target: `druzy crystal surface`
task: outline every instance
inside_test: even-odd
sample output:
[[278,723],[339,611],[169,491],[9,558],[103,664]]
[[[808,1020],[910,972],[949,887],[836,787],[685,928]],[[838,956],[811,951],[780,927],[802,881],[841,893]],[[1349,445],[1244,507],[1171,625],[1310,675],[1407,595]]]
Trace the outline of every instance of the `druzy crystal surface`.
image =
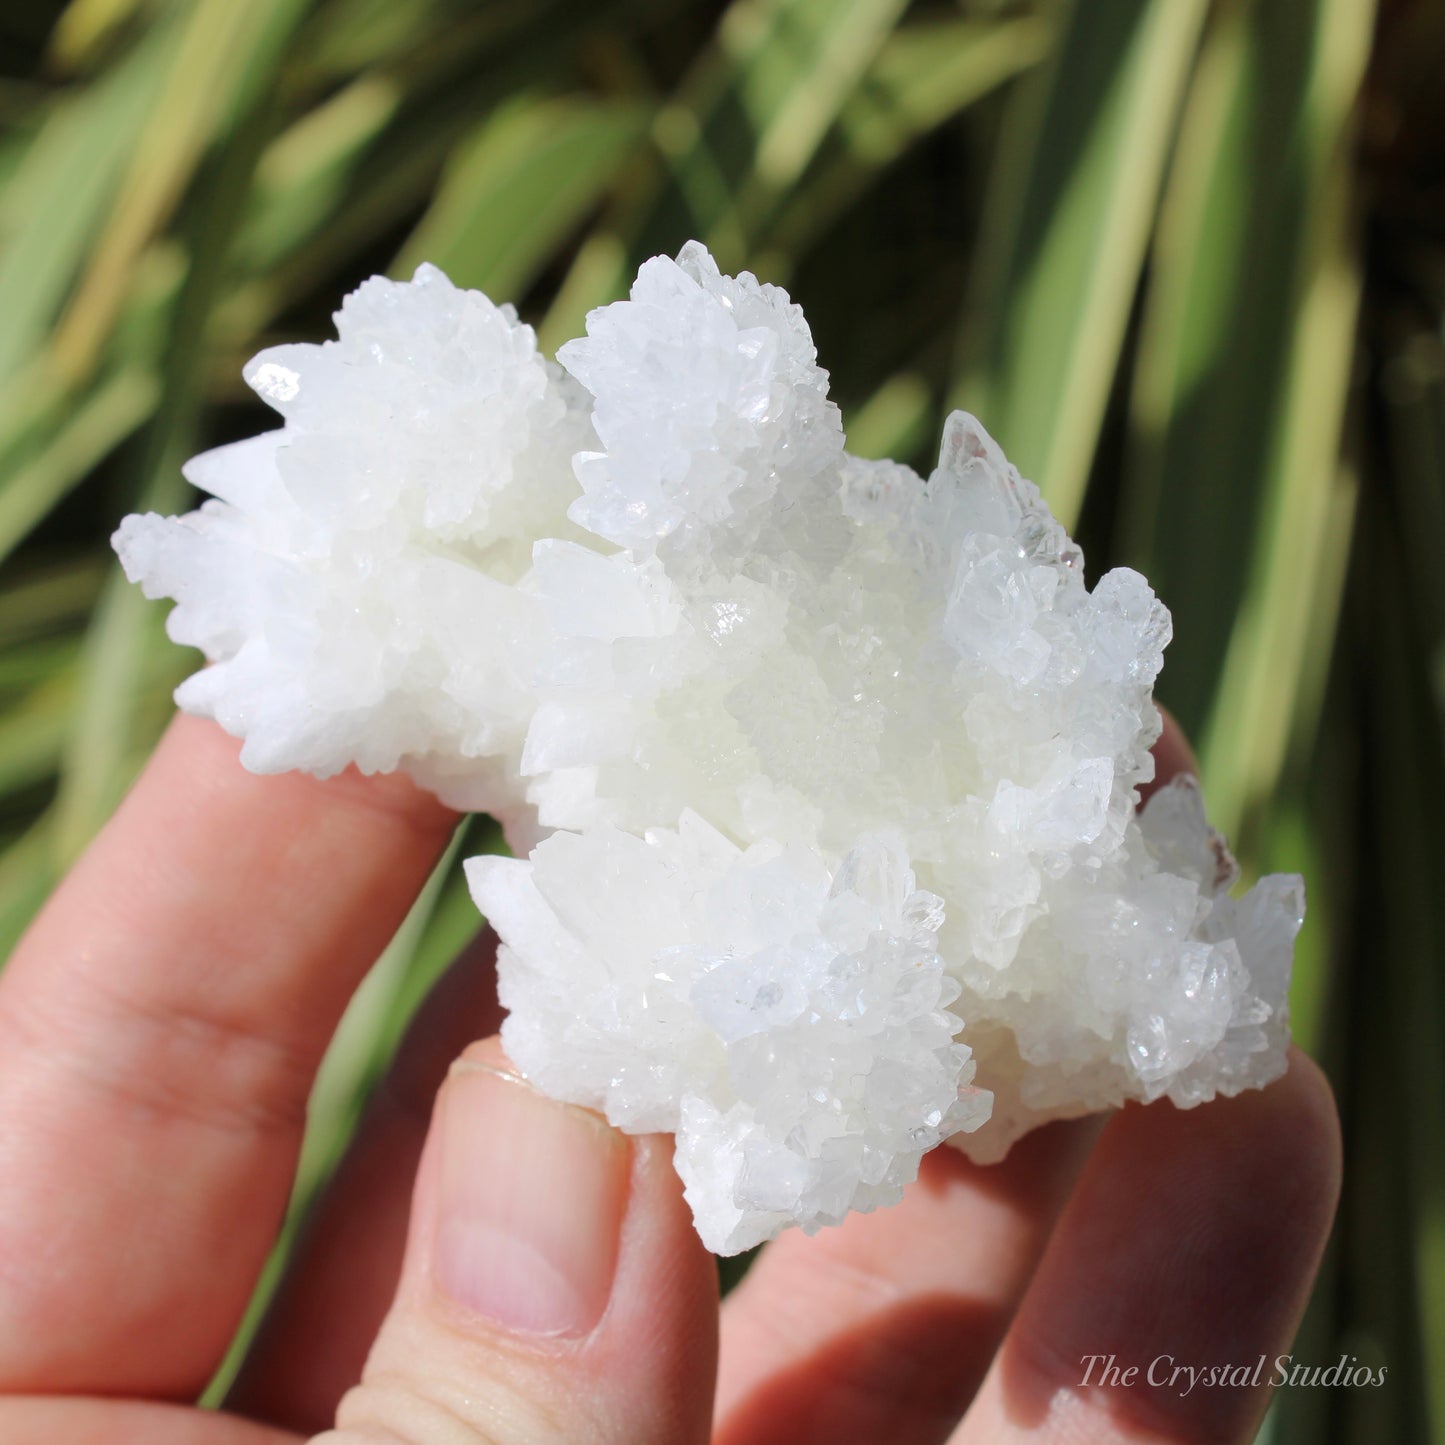
[[405,770],[454,805],[500,816],[515,855],[469,861],[473,896],[502,939],[499,974],[510,1057],[544,1091],[599,1109],[626,1131],[667,1131],[704,1241],[734,1253],[797,1223],[809,1231],[897,1199],[927,1150],[946,1140],[989,1162],[1038,1122],[1165,1095],[1184,1107],[1270,1081],[1285,1068],[1288,969],[1304,906],[1300,879],[1272,876],[1234,897],[1235,869],[1192,780],[1175,780],[1139,807],[1161,721],[1151,698],[1171,620],[1141,575],[1119,568],[1087,589],[1080,552],[972,416],[950,416],[934,473],[851,457],[802,313],[779,288],[725,276],[697,243],[641,267],[629,299],[591,313],[586,333],[548,362],[517,315],[423,267],[410,284],[372,279],[344,302],[336,341],[263,351],[245,374],[286,425],[193,460],[186,475],[215,498],[184,518],[128,517],[115,538],[126,572],[151,595],[175,598],[169,631],[212,661],[179,688],[178,702],[244,738],[243,762],[257,771]]

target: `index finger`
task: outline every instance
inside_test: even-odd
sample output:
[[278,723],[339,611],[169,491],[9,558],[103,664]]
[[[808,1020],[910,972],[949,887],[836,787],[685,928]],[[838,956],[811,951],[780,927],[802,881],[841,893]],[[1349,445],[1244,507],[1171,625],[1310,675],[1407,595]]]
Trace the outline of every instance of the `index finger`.
[[177,717],[131,793],[23,938],[0,980],[0,1281],[0,1389],[192,1396],[204,1385],[230,1339],[285,1209],[315,1067],[355,986],[394,932],[447,842],[456,816],[404,778],[346,775],[323,782],[298,774],[258,778],[240,768],[237,743],[207,721]]

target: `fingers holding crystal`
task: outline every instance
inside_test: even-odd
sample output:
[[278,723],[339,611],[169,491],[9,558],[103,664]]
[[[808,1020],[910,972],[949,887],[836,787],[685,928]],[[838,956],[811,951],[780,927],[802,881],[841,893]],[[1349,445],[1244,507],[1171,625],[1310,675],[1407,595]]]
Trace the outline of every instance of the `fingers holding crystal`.
[[0,1437],[9,1445],[128,1445],[302,1445],[291,1432],[270,1429],[241,1419],[177,1404],[107,1398],[45,1396],[0,1399]]
[[1292,1049],[1289,1071],[1271,1087],[1181,1111],[1169,1103],[1127,1108],[1107,1125],[1060,1220],[1007,1338],[954,1445],[1090,1440],[1106,1444],[1159,1440],[1252,1441],[1267,1403],[1276,1357],[1290,1348],[1333,1217],[1340,1179],[1339,1126],[1328,1084],[1311,1060]]
[[348,1149],[316,1205],[227,1402],[227,1409],[306,1433],[327,1428],[344,1393],[360,1379],[362,1367],[397,1288],[416,1173],[437,1093],[454,1058],[472,1041],[495,1034],[503,1018],[494,987],[495,936],[484,930],[451,964],[417,1011],[388,1070],[369,1101]]
[[[933,1442],[948,1434],[983,1379],[1102,1122],[1088,1119],[1047,1125],[1018,1141],[1002,1162],[981,1168],[950,1148],[933,1151],[895,1209],[849,1219],[811,1241],[789,1233],[768,1246],[723,1307],[717,1414],[718,1445],[857,1441]],[[1194,768],[1193,754],[1173,718],[1164,712],[1164,730],[1154,749],[1157,787]]]
[[936,1445],[951,1432],[985,1374],[1097,1130],[1097,1120],[1052,1123],[1021,1140],[1001,1164],[978,1167],[947,1147],[931,1153],[896,1207],[850,1218],[810,1240],[794,1231],[769,1244],[723,1305],[715,1445],[870,1445],[885,1438],[892,1445]]
[[404,779],[257,777],[237,765],[237,745],[208,722],[178,718],[135,788],[22,940],[0,980],[0,1114],[5,1120],[0,1228],[0,1387],[188,1396],[202,1387],[230,1341],[286,1205],[314,1069],[352,991],[403,917],[451,832],[455,816]]
[[699,1243],[670,1162],[670,1142],[653,1136],[625,1137],[594,1113],[548,1099],[515,1075],[495,1040],[468,1049],[442,1088],[418,1178],[401,1286],[359,1386],[341,1402],[336,1431],[320,1438],[330,1445],[383,1438],[433,1445],[467,1438],[509,1445],[548,1439],[639,1445],[686,1445],[707,1440],[716,1347],[716,1276],[712,1261]]

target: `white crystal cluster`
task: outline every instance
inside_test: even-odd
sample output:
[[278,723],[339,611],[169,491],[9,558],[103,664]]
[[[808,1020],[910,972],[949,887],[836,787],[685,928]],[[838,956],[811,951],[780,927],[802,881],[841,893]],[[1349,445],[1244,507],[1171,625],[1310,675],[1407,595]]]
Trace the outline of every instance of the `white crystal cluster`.
[[780,289],[724,275],[697,244],[643,265],[628,300],[598,310],[552,365],[513,313],[423,267],[413,282],[368,281],[337,314],[339,341],[264,351],[246,377],[286,419],[283,429],[197,458],[186,474],[216,498],[186,518],[128,517],[115,543],[129,576],[177,603],[169,629],[213,662],[181,687],[177,700],[245,739],[243,762],[258,770],[405,769],[456,806],[497,812],[518,857],[470,860],[472,893],[503,939],[499,970],[510,1056],[538,1085],[635,1131],[669,1131],[702,1238],[720,1253],[895,1201],[927,1150],[949,1138],[985,1162],[1038,1122],[1165,1095],[1184,1106],[1268,1082],[1284,1069],[1289,964],[1304,905],[1300,880],[1273,876],[1233,898],[1234,869],[1190,779],[1170,783],[1139,809],[1161,723],[1151,697],[1171,622],[1142,577],[1120,568],[1087,590],[1079,551],[973,418],[954,413],[933,475],[851,457],[802,313]]

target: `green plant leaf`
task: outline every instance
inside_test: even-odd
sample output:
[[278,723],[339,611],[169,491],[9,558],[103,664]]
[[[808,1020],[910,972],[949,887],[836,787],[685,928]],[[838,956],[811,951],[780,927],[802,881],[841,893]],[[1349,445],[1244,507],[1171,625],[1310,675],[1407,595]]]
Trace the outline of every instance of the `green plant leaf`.
[[255,187],[235,249],[235,265],[246,272],[264,275],[324,226],[326,220],[343,203],[348,189],[354,186],[368,150],[396,116],[404,95],[396,78],[383,74],[365,74],[298,118],[267,148],[257,167]]
[[891,377],[859,409],[845,420],[849,451],[854,455],[869,458],[892,458],[910,455],[924,439],[926,431],[933,418],[933,397],[926,381],[916,373],[904,372]]
[[45,812],[21,836],[11,842],[0,857],[0,960],[6,960],[59,877],[55,864],[51,833],[53,819]]
[[0,564],[40,519],[149,416],[158,398],[158,382],[153,374],[136,366],[122,371],[100,383],[58,430],[44,451],[7,478],[0,490]]
[[477,288],[497,299],[522,297],[540,269],[597,204],[644,135],[648,114],[644,106],[535,97],[522,93],[488,117],[454,151],[428,211],[406,243],[392,269],[398,276],[408,276],[422,260],[438,265],[458,284]]
[[1153,223],[1159,188],[1207,5],[1204,0],[1120,0],[1106,7],[1073,4],[1049,63],[1020,86],[995,163],[975,277],[967,303],[963,366],[953,403],[978,413],[1024,474],[1035,480],[1066,527],[1076,524]]
[[93,605],[111,561],[89,553],[80,554],[30,567],[18,576],[11,576],[0,589],[0,660],[8,661],[13,649],[36,638],[67,630],[83,619]]
[[74,667],[57,670],[37,686],[18,704],[0,713],[0,797],[27,787],[53,774],[59,759],[69,714],[74,702],[75,679]]
[[1028,16],[1000,22],[953,20],[911,24],[897,29],[880,48],[872,64],[840,109],[837,120],[810,167],[780,205],[778,215],[764,228],[764,245],[781,258],[794,258],[816,242],[835,218],[850,205],[915,142],[1044,58],[1052,42],[1054,30],[1042,17]]
[[[1199,70],[1164,211],[1144,318],[1133,408],[1136,445],[1133,483],[1126,496],[1129,557],[1144,567],[1175,614],[1177,640],[1162,682],[1165,697],[1199,741],[1212,812],[1248,852],[1253,814],[1275,793],[1296,729],[1309,736],[1317,717],[1345,572],[1355,492],[1353,472],[1336,463],[1359,304],[1359,273],[1350,226],[1349,122],[1369,47],[1370,14],[1354,0],[1319,0],[1284,11],[1264,4],[1229,13],[1212,34]],[[1215,560],[1207,576],[1196,565],[1201,549]]]
[[758,239],[790,186],[802,174],[897,24],[904,0],[734,0],[718,23],[713,39],[654,117],[650,133],[656,151],[652,165],[621,191],[592,236],[582,245],[539,332],[549,347],[579,332],[585,312],[620,296],[630,272],[647,255],[674,253],[689,237],[703,239],[726,271],[747,265]]
[[171,214],[207,148],[233,125],[237,116],[264,81],[309,0],[254,0],[239,6],[232,0],[193,0],[181,34],[128,159],[129,165],[109,218],[51,344],[54,366],[67,378],[84,378],[96,361],[112,325],[121,310],[140,257]]
[[43,342],[90,247],[148,120],[156,85],[174,59],[178,35],[173,25],[156,25],[143,41],[91,86],[80,85],[58,95],[0,194],[0,317],[0,380],[8,381]]

